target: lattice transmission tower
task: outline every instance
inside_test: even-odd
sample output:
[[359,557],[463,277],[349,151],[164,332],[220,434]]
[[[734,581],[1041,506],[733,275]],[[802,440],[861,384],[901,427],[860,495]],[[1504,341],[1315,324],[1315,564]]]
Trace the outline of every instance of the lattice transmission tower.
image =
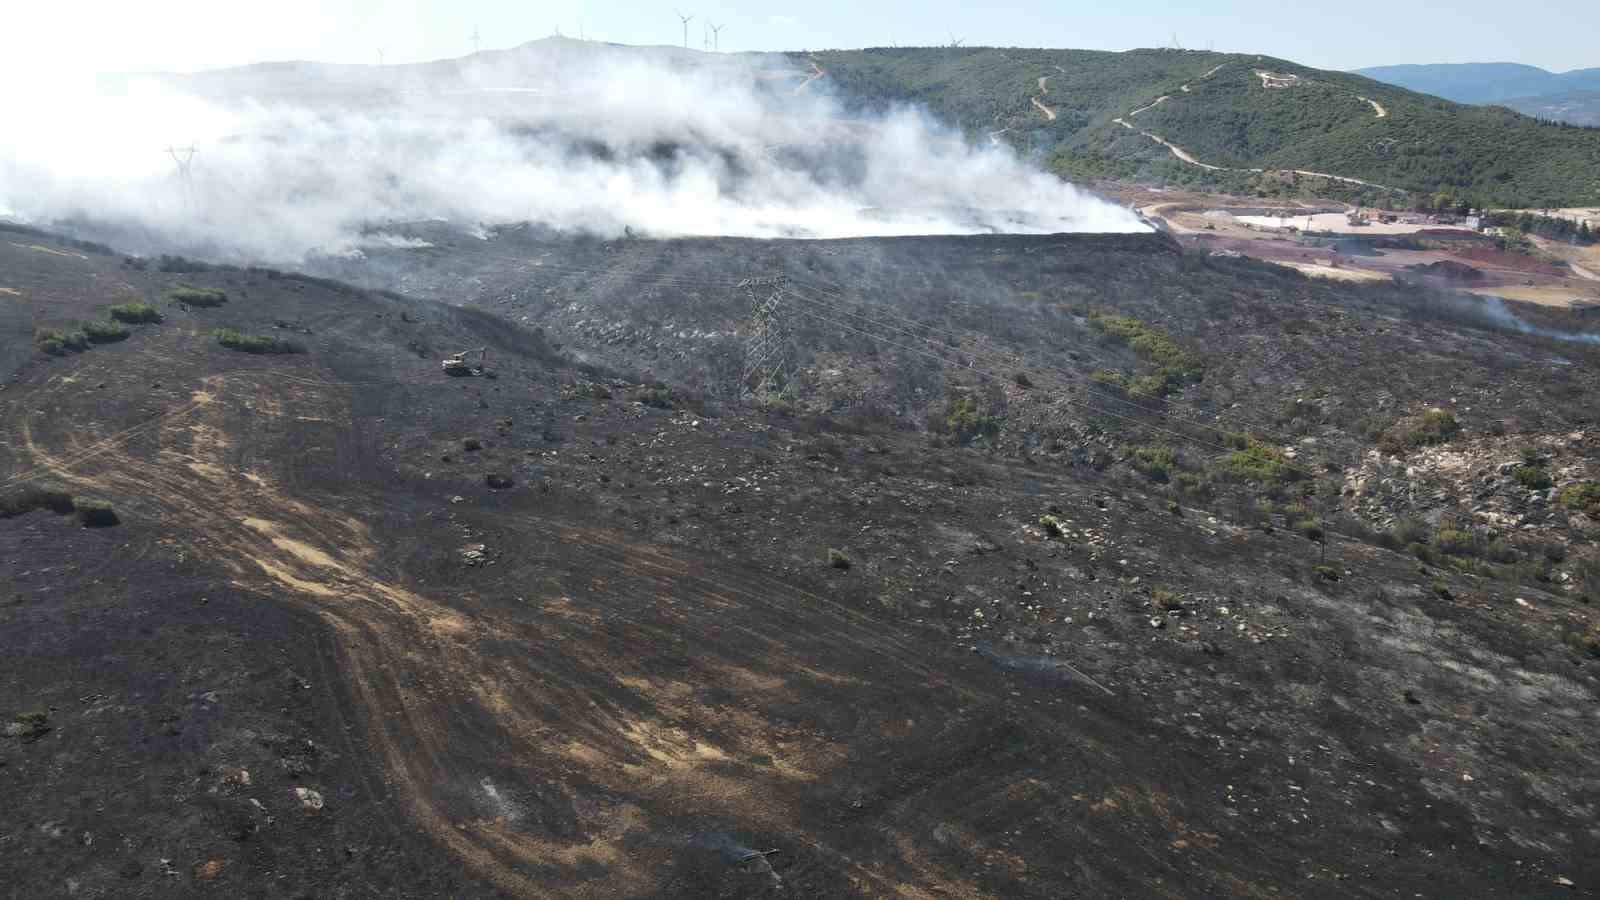
[[784,301],[786,276],[746,278],[739,286],[748,292],[752,306],[752,320],[750,332],[745,343],[744,361],[740,381],[741,396],[757,396],[769,393],[786,385],[795,373],[796,362],[791,315]]

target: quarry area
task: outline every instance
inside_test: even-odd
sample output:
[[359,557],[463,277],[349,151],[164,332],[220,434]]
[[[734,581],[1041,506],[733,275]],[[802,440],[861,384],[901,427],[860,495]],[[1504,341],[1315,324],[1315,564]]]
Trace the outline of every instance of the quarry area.
[[[1211,252],[1241,255],[1272,262],[1312,276],[1351,281],[1386,281],[1396,277],[1430,277],[1439,285],[1483,295],[1583,311],[1600,304],[1600,244],[1578,244],[1531,235],[1508,247],[1504,229],[1478,224],[1483,217],[1394,212],[1333,202],[1302,201],[1289,204],[1263,204],[1259,199],[1127,188],[1107,191],[1171,232],[1184,245]],[[1570,219],[1600,228],[1600,216],[1587,216],[1589,210],[1548,211],[1551,218],[1566,212]],[[1529,211],[1543,217],[1547,211]]]
[[[1600,892],[1600,290],[1587,209],[1401,211],[1312,196],[1291,200],[1134,180],[1072,186],[983,130],[974,142],[904,110],[870,117],[831,94],[836,54],[727,56],[714,116],[696,111],[716,79],[671,47],[625,69],[626,47],[561,39],[475,75],[470,61],[421,64],[381,82],[371,67],[254,66],[193,79],[226,134],[142,182],[16,163],[32,180],[0,222],[0,889],[5,897],[1560,898]],[[1183,75],[1149,107],[1122,102],[1095,127],[1148,148],[1143,122],[1203,95],[1221,66]],[[1013,108],[1043,127],[1079,120],[1068,66],[1022,79]],[[1293,100],[1316,80],[1267,62],[1237,70],[1254,98]],[[1340,89],[1365,125],[1394,125],[1404,106]],[[573,59],[615,63],[620,91]]]

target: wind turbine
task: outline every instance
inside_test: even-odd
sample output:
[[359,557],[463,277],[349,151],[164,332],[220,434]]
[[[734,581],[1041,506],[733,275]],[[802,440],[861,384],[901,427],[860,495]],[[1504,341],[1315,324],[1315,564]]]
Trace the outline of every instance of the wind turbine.
[[679,12],[678,15],[682,21],[683,27],[683,45],[686,49],[688,47],[687,40],[687,24],[694,19],[693,15],[686,16]]
[[720,32],[725,25],[713,25],[710,26],[713,37],[713,50],[720,50]]

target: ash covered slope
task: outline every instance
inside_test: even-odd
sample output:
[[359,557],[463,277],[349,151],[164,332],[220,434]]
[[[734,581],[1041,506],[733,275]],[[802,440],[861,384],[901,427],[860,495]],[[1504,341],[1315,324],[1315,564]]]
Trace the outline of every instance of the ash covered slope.
[[[913,109],[846,118],[820,87],[809,86],[807,70],[778,57],[738,57],[549,40],[511,50],[426,65],[376,68],[287,63],[187,76],[138,77],[80,92],[63,86],[44,92],[5,87],[17,137],[0,149],[0,215],[93,228],[126,249],[285,262],[360,248],[386,222],[442,219],[464,226],[526,221],[601,236],[715,234],[761,237],[1146,230],[1136,216],[1025,164],[1008,147],[968,144]],[[82,133],[43,127],[65,104],[81,110]],[[199,150],[160,154],[177,133]]]
[[[642,382],[661,343],[567,321],[564,303],[481,312],[256,271],[157,272],[34,235],[0,243],[8,333],[104,318],[107,303],[151,299],[166,319],[64,359],[30,354],[0,392],[0,412],[18,427],[0,450],[6,489],[42,483],[113,503],[123,524],[92,530],[43,510],[0,521],[4,616],[0,710],[25,716],[0,739],[0,830],[8,839],[0,876],[33,892],[259,889],[399,895],[874,896],[901,890],[994,897],[1468,894],[1527,897],[1595,883],[1592,827],[1594,664],[1561,640],[1585,618],[1578,585],[1492,577],[1340,536],[1325,548],[1230,505],[1175,493],[1193,461],[1176,460],[1168,487],[1134,471],[1124,448],[1156,434],[1076,407],[1065,376],[1034,368],[995,391],[942,363],[905,391],[980,404],[939,429],[856,414],[850,400],[914,375],[892,352],[843,338],[808,357],[793,407],[725,407],[679,377]],[[1190,262],[1160,243],[986,238],[962,249],[940,238],[813,246],[815,265],[888,286],[908,260],[944,259],[940,280],[977,280],[996,250],[1041,263],[1053,286],[1165,330],[1197,352],[1240,321],[1286,362],[1343,329],[1371,328],[1376,353],[1425,346],[1463,367],[1492,346],[1531,397],[1566,386],[1554,344],[1420,318],[1350,320],[1339,306],[1373,299],[1243,264]],[[957,341],[974,358],[1001,339],[1031,355],[1041,334],[1139,377],[1149,366],[1068,316],[946,302],[941,315],[988,324]],[[627,315],[672,314],[691,350],[695,299],[672,293],[669,261]],[[1137,285],[1185,269],[1204,291],[1162,320]],[[257,356],[218,347],[210,331],[221,326],[298,341],[305,353]],[[494,378],[444,378],[441,354],[487,344]],[[774,262],[764,244],[709,243],[733,271]],[[164,299],[182,282],[228,293],[223,306],[183,308]],[[1430,382],[1394,380],[1392,408],[1439,402]],[[1311,506],[1340,497],[1321,477],[1276,496]],[[1487,423],[1461,407],[1466,440],[1488,440]],[[1576,559],[1593,550],[1582,530],[1560,532]],[[1048,424],[1054,444],[1025,439]]]

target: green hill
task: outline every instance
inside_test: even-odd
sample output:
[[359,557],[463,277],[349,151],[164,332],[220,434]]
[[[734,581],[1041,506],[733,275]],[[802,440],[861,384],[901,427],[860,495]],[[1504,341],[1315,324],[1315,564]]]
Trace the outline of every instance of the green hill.
[[[1045,159],[1057,172],[1079,178],[1136,178],[1211,185],[1262,194],[1339,193],[1371,199],[1403,191],[1411,202],[1443,200],[1479,205],[1535,207],[1600,203],[1600,129],[1543,122],[1500,107],[1464,106],[1351,74],[1318,70],[1270,57],[1173,50],[1100,51],[981,48],[876,48],[796,56],[823,66],[847,108],[872,112],[907,102],[924,105],[977,140],[987,134]],[[1152,135],[1175,145],[1211,169],[1183,161]],[[1320,173],[1368,183],[1309,178],[1305,173]],[[1130,116],[1165,95],[1168,100]]]

